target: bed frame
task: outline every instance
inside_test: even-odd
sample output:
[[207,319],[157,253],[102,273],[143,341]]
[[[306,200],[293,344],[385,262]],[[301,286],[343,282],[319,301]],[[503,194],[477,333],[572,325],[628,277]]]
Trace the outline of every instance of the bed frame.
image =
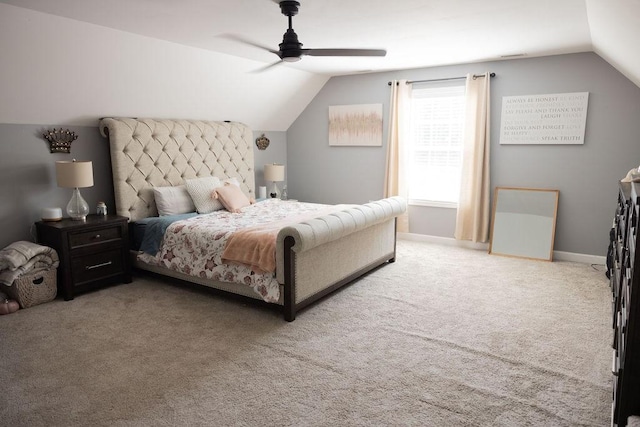
[[[242,123],[184,120],[117,118],[105,118],[99,123],[102,135],[109,138],[116,208],[116,213],[133,221],[157,215],[152,187],[181,185],[187,179],[214,175],[223,178],[237,177],[243,191],[250,197],[254,197],[255,178],[252,131]],[[407,209],[404,199],[393,197],[366,204],[283,228],[278,234],[276,252],[276,278],[281,288],[281,297],[278,304],[283,306],[284,316],[287,321],[293,321],[299,310],[368,272],[386,263],[395,261],[396,247],[396,217]],[[134,260],[135,267],[224,291],[256,299],[261,299],[248,287],[194,277]]]

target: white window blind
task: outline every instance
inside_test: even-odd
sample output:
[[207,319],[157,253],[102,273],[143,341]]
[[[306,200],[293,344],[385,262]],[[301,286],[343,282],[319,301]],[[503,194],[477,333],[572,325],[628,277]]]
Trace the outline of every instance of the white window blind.
[[464,121],[465,88],[464,82],[460,85],[441,87],[412,88],[411,122],[412,138],[409,161],[409,198],[411,203],[446,206],[454,206],[458,203],[462,158],[462,144]]

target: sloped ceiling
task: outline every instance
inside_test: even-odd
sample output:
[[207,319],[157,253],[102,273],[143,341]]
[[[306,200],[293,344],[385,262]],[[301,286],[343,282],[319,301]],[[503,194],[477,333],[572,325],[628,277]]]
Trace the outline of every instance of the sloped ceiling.
[[592,40],[592,50],[608,62],[638,86],[640,85],[640,0],[587,0],[587,11]]
[[[26,110],[30,107],[20,98],[32,83],[23,76],[24,51],[31,50],[44,54],[39,40],[53,38],[69,46],[70,52],[84,54],[78,61],[96,60],[87,50],[99,52],[113,74],[100,73],[107,79],[125,78],[126,67],[112,62],[124,50],[124,60],[136,62],[134,49],[143,50],[139,55],[146,56],[149,50],[159,52],[172,62],[182,62],[185,67],[200,67],[211,76],[197,75],[202,91],[217,94],[216,101],[196,98],[196,106],[188,105],[193,87],[173,88],[173,100],[185,105],[180,111],[197,118],[228,114],[262,130],[286,130],[330,76],[504,59],[518,55],[529,57],[589,51],[595,51],[640,87],[640,55],[636,54],[640,41],[640,0],[483,0],[396,0],[392,2],[381,0],[301,0],[300,13],[293,18],[293,25],[305,47],[342,48],[385,48],[389,54],[383,58],[353,58],[307,57],[296,63],[280,64],[260,73],[254,72],[279,60],[274,54],[232,39],[238,37],[275,50],[288,22],[273,0],[13,0],[1,0],[0,6],[6,28],[0,28],[0,47],[6,54],[3,63],[16,59],[16,65],[0,73],[13,73],[18,85],[0,81],[0,88]],[[42,116],[25,119],[30,113],[0,103],[0,122],[32,120],[73,123],[86,123],[75,111],[64,116],[42,111]],[[161,86],[185,77],[183,73],[160,68],[147,70],[167,74],[163,77],[144,76]],[[162,99],[154,100],[154,107],[141,110],[147,115],[171,116],[171,109],[162,107]],[[140,105],[119,106],[114,99],[109,110],[121,115],[140,113]],[[62,33],[71,32],[66,38],[56,34],[56,26]],[[42,94],[52,91],[42,82]],[[219,105],[220,93],[224,95],[225,105]],[[89,35],[76,40],[79,31]],[[82,103],[82,90],[75,101]],[[86,117],[94,113],[90,107]]]
[[[337,75],[357,72],[412,68],[498,59],[505,55],[524,54],[534,56],[579,52],[592,50],[585,0],[456,0],[321,0],[301,0],[299,14],[293,17],[293,26],[305,48],[384,48],[389,52],[385,58],[335,58],[305,57],[301,62],[285,65],[291,68],[330,75]],[[274,54],[230,40],[224,35],[235,35],[276,50],[287,27],[287,18],[281,14],[277,1],[269,0],[86,0],[0,0],[5,3],[181,44],[252,59],[268,64],[279,60]]]

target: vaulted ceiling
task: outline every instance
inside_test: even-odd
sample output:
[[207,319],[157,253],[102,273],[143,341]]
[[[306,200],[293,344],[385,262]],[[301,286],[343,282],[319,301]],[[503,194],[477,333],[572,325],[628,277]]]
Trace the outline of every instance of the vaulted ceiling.
[[[401,69],[491,60],[517,55],[536,56],[588,51],[595,51],[640,83],[640,55],[636,54],[640,33],[640,1],[636,0],[429,0],[325,0],[319,1],[301,0],[300,13],[293,18],[293,26],[305,47],[356,48],[385,48],[389,54],[383,58],[354,58],[306,57],[299,63],[285,65],[316,73],[335,75],[366,71]],[[269,64],[279,59],[273,54],[224,36],[232,35],[277,50],[287,25],[287,18],[281,14],[276,0],[110,0],[106,3],[102,0],[0,0],[5,3],[177,43],[249,58]]]
[[[300,62],[279,64],[260,73],[262,78],[275,78],[285,70],[302,72],[302,75],[328,76],[496,60],[517,57],[530,57],[594,51],[640,87],[640,0],[393,0],[325,0],[319,1],[301,0],[300,12],[293,19],[293,26],[305,48],[364,48],[387,49],[387,56],[378,58],[328,57],[304,56]],[[251,60],[248,72],[255,71],[280,60],[276,55],[256,46],[277,50],[287,26],[287,18],[281,14],[277,0],[81,0],[0,0],[3,3],[177,44]]]

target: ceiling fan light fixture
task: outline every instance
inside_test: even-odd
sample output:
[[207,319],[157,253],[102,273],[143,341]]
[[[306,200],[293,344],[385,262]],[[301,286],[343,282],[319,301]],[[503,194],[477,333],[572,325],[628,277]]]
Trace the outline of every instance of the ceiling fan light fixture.
[[[245,43],[262,49],[278,55],[281,60],[275,64],[286,62],[293,63],[301,60],[302,56],[331,57],[343,57],[347,56],[366,57],[382,57],[386,55],[386,50],[382,49],[356,49],[334,48],[304,48],[293,28],[292,17],[298,14],[300,2],[293,0],[283,0],[278,2],[282,13],[288,18],[288,27],[286,31],[283,35],[282,42],[278,45],[280,49],[276,51],[264,46],[245,41]],[[265,69],[272,67],[274,63],[264,68]]]

